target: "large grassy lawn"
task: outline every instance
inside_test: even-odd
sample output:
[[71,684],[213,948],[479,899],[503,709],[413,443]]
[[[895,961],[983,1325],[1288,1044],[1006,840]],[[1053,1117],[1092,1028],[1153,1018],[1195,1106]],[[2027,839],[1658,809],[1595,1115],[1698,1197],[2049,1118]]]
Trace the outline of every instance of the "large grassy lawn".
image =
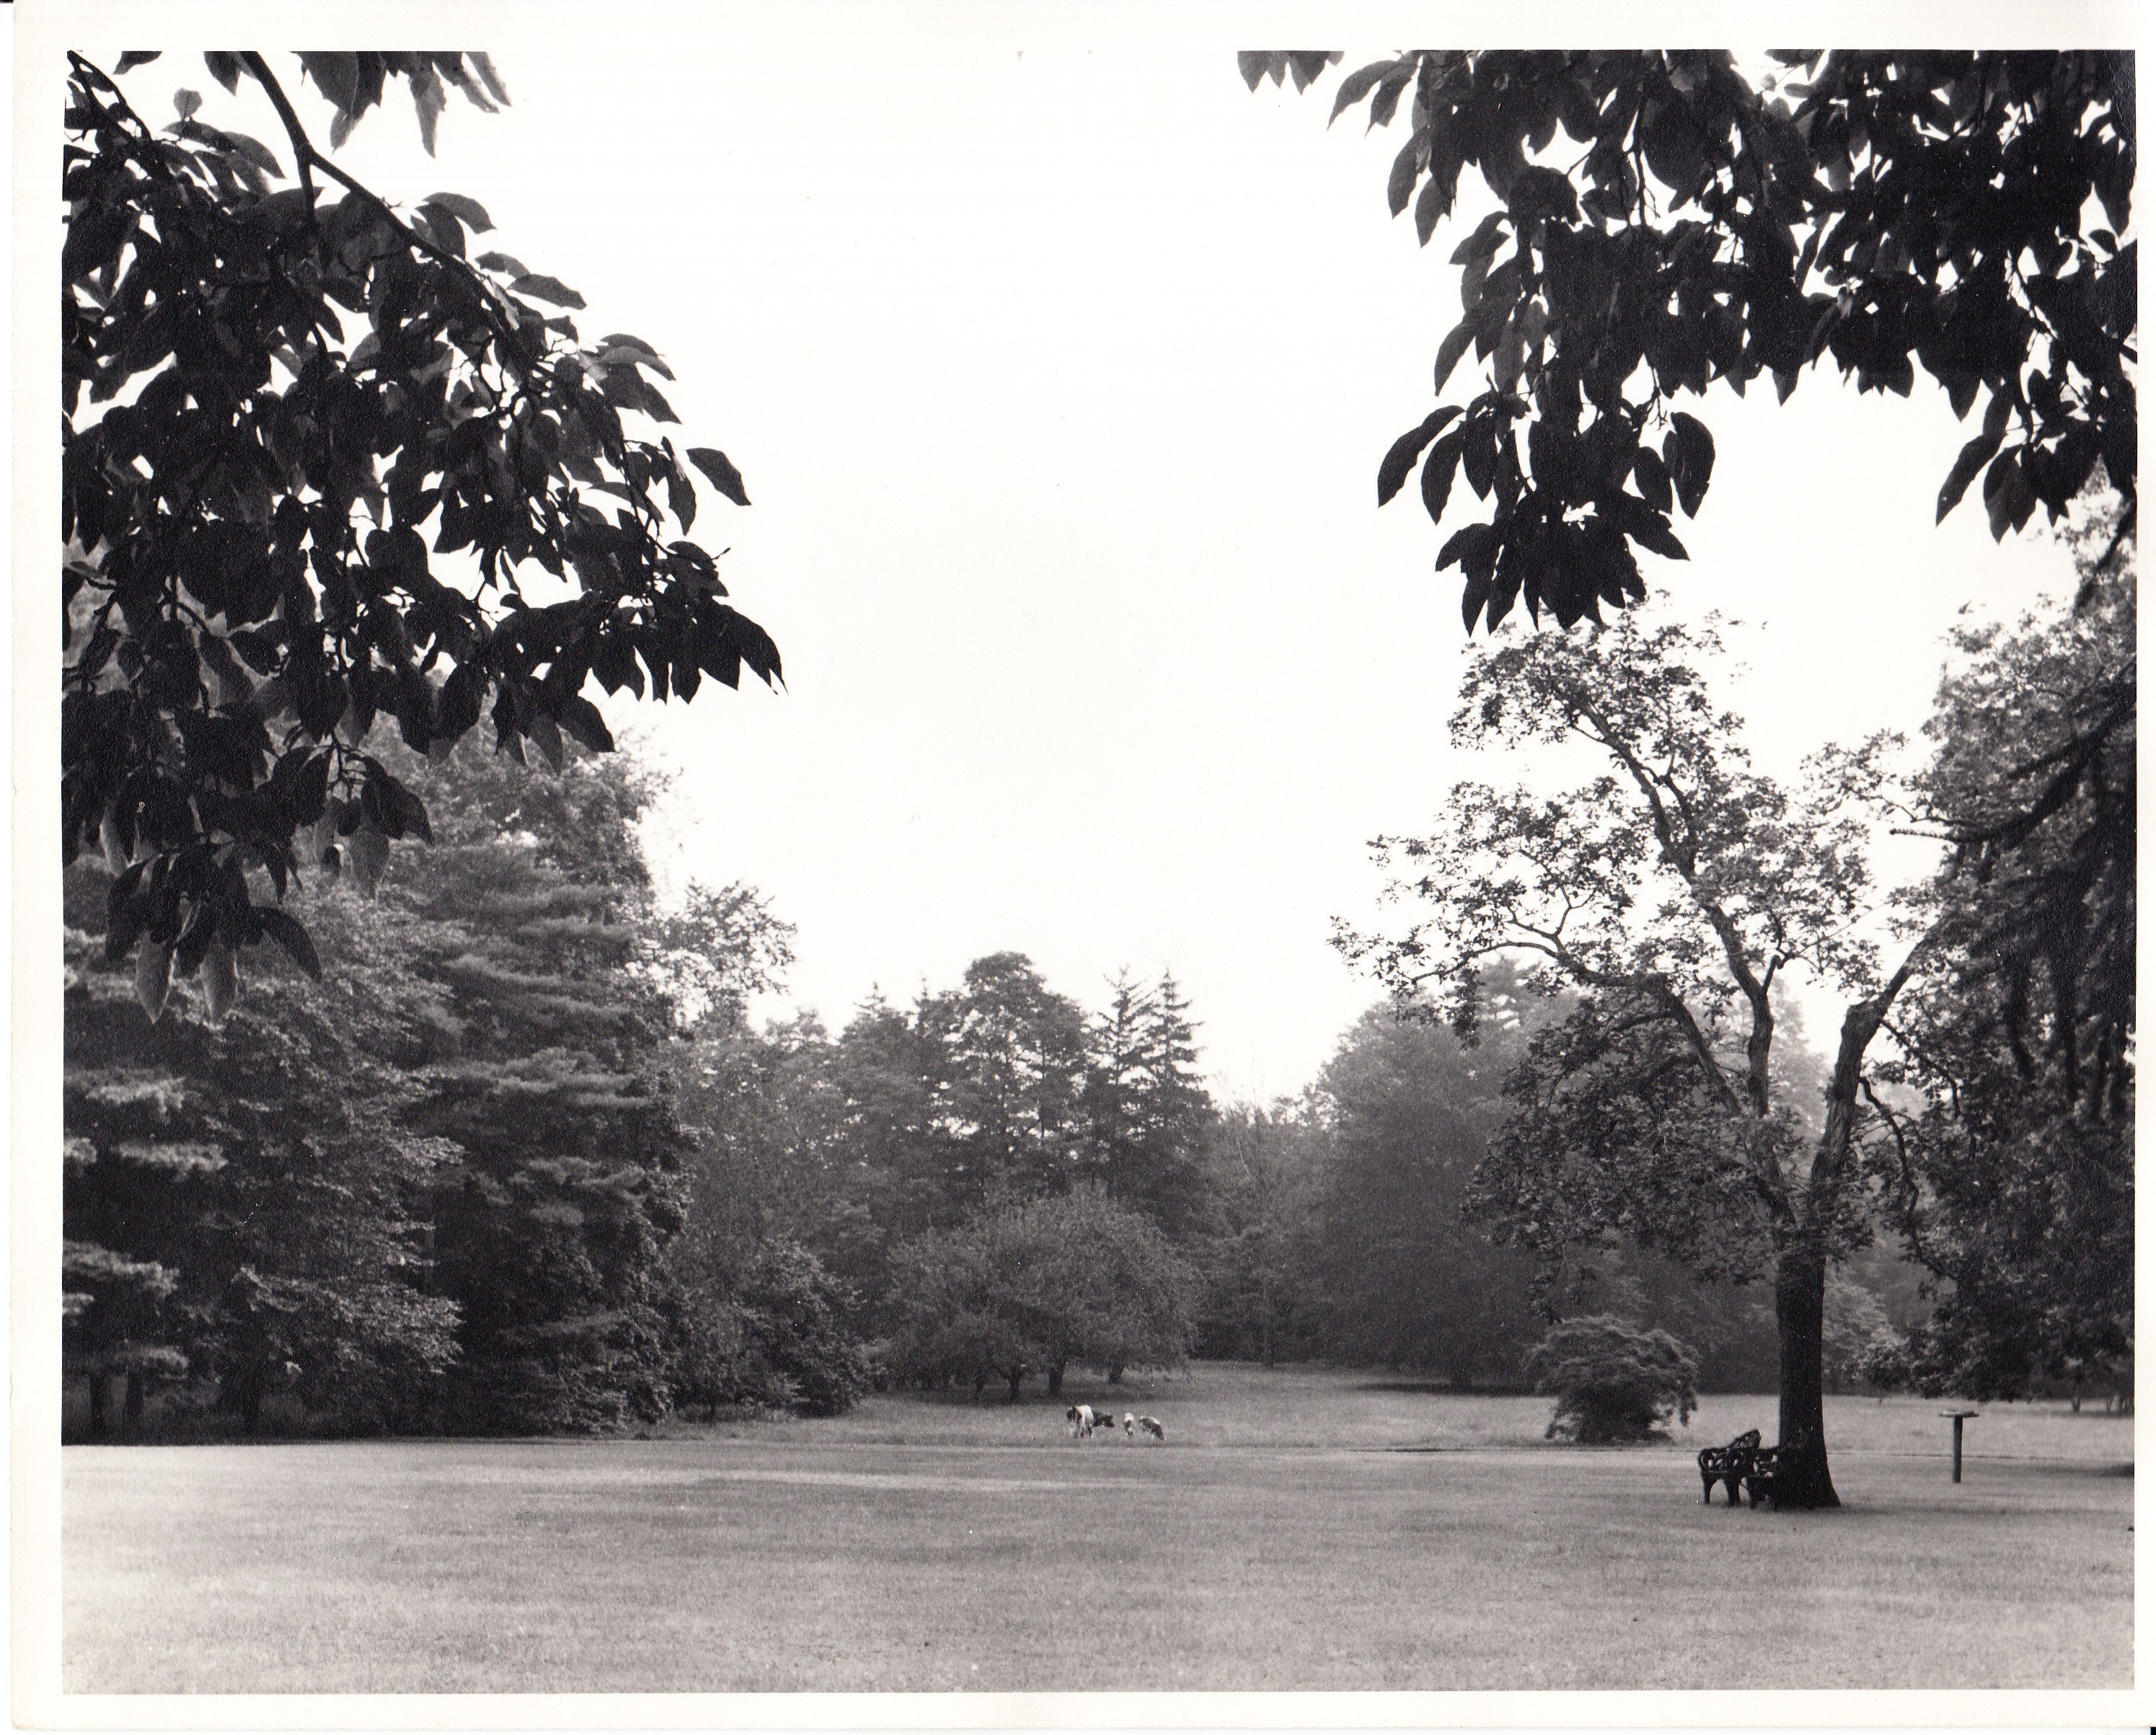
[[1691,1450],[1774,1419],[1771,1399],[1712,1399],[1671,1446],[1591,1452],[1542,1445],[1547,1401],[1434,1395],[1338,1372],[1207,1368],[1113,1395],[1167,1423],[1167,1445],[1067,1439],[1055,1405],[880,1398],[832,1421],[735,1424],[638,1440],[71,1449],[64,1454],[64,1681],[69,1692],[2117,1686],[2132,1684],[2131,1419],[2002,1405],[1969,1424],[1965,1482],[1950,1485],[1938,1404],[1835,1400],[1829,1419],[1842,1511],[1805,1515],[1702,1507]]

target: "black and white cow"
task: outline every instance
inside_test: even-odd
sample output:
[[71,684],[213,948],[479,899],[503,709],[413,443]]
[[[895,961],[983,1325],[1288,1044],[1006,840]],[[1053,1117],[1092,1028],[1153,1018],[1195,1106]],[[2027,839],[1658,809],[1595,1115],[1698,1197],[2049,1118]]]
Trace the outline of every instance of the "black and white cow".
[[1072,1438],[1089,1437],[1102,1419],[1087,1404],[1075,1404],[1066,1409],[1065,1414]]
[[1122,1428],[1127,1436],[1135,1437],[1134,1430],[1146,1433],[1164,1443],[1164,1428],[1158,1420],[1148,1415],[1134,1415],[1127,1412],[1122,1418]]

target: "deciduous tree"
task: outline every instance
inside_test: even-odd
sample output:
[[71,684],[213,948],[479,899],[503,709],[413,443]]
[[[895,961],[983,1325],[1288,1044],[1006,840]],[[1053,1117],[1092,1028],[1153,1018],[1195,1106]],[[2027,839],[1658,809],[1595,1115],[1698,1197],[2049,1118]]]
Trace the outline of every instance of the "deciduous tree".
[[[478,201],[449,192],[395,203],[359,183],[321,149],[264,56],[212,52],[208,70],[230,92],[251,80],[275,106],[291,162],[256,139],[208,124],[198,94],[182,89],[162,129],[140,114],[115,79],[156,54],[125,54],[110,74],[71,54],[64,172],[62,823],[66,854],[101,846],[116,874],[106,944],[117,961],[142,947],[152,973],[195,976],[220,1000],[235,992],[234,957],[270,938],[313,970],[317,953],[282,896],[333,846],[371,883],[398,840],[434,834],[426,803],[370,744],[387,722],[414,752],[448,750],[488,718],[497,749],[562,763],[564,737],[603,752],[612,741],[586,687],[691,698],[703,679],[779,678],[770,637],[728,603],[713,555],[688,538],[698,511],[696,475],[739,506],[748,502],[738,470],[716,449],[675,445],[659,352],[634,336],[578,336],[576,291],[502,253],[472,251],[492,223]],[[333,147],[396,78],[409,82],[429,151],[447,84],[485,109],[508,100],[485,54],[334,52],[299,57],[331,115]]]
[[[1495,628],[1517,603],[1566,624],[1645,598],[1636,551],[1684,559],[1671,514],[1699,512],[1716,459],[1707,425],[1676,405],[1722,380],[1739,394],[1766,376],[1785,400],[1806,370],[1828,358],[1861,390],[1910,393],[1920,367],[1944,387],[1958,418],[1985,399],[1980,423],[1938,488],[1942,518],[1977,480],[1994,537],[2025,526],[2040,504],[2056,522],[2100,465],[2133,510],[2138,447],[2132,342],[2138,317],[2137,246],[2126,234],[2137,157],[2132,52],[1780,52],[1778,75],[1759,75],[1722,50],[1412,51],[1362,67],[1339,84],[1332,115],[1365,104],[1372,127],[1408,120],[1387,192],[1426,245],[1459,199],[1462,170],[1474,168],[1498,203],[1456,248],[1463,316],[1437,347],[1435,392],[1441,397],[1471,346],[1488,371],[1464,401],[1440,404],[1394,444],[1378,470],[1381,505],[1420,466],[1420,495],[1434,523],[1444,523],[1459,475],[1491,513],[1446,538],[1437,566],[1462,570],[1464,619]],[[1241,55],[1245,79],[1313,82],[1337,54],[1303,51]]]
[[2135,598],[2133,573],[2100,552],[2118,532],[2099,518],[2083,542],[2081,604],[2071,612],[1958,635],[1966,665],[1943,685],[1929,731],[1938,746],[1918,791],[1919,825],[1950,844],[1948,865],[1923,897],[1941,926],[1940,969],[1899,1009],[1892,1027],[1903,1055],[1886,1077],[1918,1092],[1920,1107],[1889,1091],[1872,1097],[1882,1117],[1869,1160],[1913,1252],[1933,1274],[1942,1293],[1920,1344],[1918,1377],[1980,1399],[2020,1394],[2032,1378],[2113,1361],[2128,1353],[2133,1336],[2133,1065],[2136,944]]
[[1014,1402],[1027,1371],[1042,1371],[1051,1394],[1059,1393],[1065,1372],[1074,1363],[1101,1367],[1112,1379],[1130,1367],[1173,1365],[1187,1352],[1196,1296],[1196,1274],[1152,1223],[1090,1187],[1048,1198],[984,1206],[957,1230],[928,1237],[901,1251],[895,1262],[906,1276],[892,1297],[904,1320],[896,1354],[902,1367],[922,1375],[985,1378],[989,1368],[1004,1378]]
[[1304,1352],[1308,1344],[1314,1286],[1312,1245],[1322,1138],[1306,1104],[1281,1103],[1267,1109],[1232,1104],[1217,1115],[1207,1147],[1209,1207],[1218,1228],[1197,1250],[1206,1279],[1196,1337],[1197,1353],[1207,1356],[1260,1360],[1267,1366]]
[[[1813,783],[1794,796],[1751,767],[1737,718],[1716,706],[1697,663],[1720,649],[1712,631],[1640,627],[1627,618],[1611,647],[1545,633],[1471,660],[1451,732],[1458,746],[1518,752],[1536,742],[1584,744],[1609,769],[1560,796],[1465,783],[1452,791],[1445,829],[1430,838],[1383,841],[1380,854],[1405,870],[1394,890],[1425,907],[1405,934],[1342,938],[1407,1001],[1443,983],[1455,1030],[1472,1036],[1486,962],[1512,957],[1531,989],[1578,995],[1575,1011],[1533,1037],[1507,1090],[1514,1110],[1477,1175],[1478,1198],[1506,1238],[1552,1255],[1617,1230],[1712,1277],[1772,1276],[1779,1331],[1781,1441],[1795,1466],[1777,1497],[1791,1505],[1834,1505],[1821,1408],[1821,1311],[1829,1265],[1866,1236],[1856,1137],[1866,1055],[1888,1012],[1924,958],[1928,937],[1885,967],[1861,927],[1873,911],[1860,803],[1877,784],[1881,742],[1823,762]],[[1851,992],[1820,1129],[1814,1137],[1777,1090],[1773,983],[1793,964]]]
[[1387,1005],[1372,1009],[1349,1031],[1315,1086],[1322,1127],[1312,1255],[1324,1301],[1326,1347],[1342,1360],[1410,1368],[1437,1373],[1460,1388],[1512,1380],[1541,1328],[1534,1304],[1534,1262],[1517,1250],[1492,1245],[1488,1230],[1465,1216],[1472,1178],[1505,1114],[1501,1087],[1523,1039],[1517,1021],[1485,1020],[1486,1041],[1466,1049],[1450,1031],[1424,1019],[1399,1020]]

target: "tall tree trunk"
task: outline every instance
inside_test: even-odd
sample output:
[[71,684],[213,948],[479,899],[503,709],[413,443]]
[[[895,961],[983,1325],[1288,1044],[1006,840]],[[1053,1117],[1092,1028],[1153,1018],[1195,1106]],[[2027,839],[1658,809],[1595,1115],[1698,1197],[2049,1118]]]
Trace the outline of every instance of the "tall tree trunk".
[[1111,1385],[1120,1384],[1124,1368],[1121,1363],[1110,1367],[1106,1376],[1107,1383]]
[[259,1368],[250,1367],[243,1370],[228,1383],[226,1402],[238,1413],[244,1432],[250,1435],[259,1433],[266,1383],[265,1377]]
[[1774,1480],[1774,1499],[1777,1507],[1820,1508],[1840,1506],[1829,1470],[1823,1417],[1823,1322],[1825,1261],[1822,1251],[1801,1246],[1784,1250],[1776,1262],[1775,1295],[1779,1357],[1779,1443],[1782,1459]]
[[125,1436],[130,1439],[139,1438],[142,1430],[146,1404],[146,1379],[138,1369],[130,1369],[126,1376],[123,1414],[123,1430]]
[[1008,1369],[1006,1374],[1008,1383],[1008,1402],[1014,1404],[1019,1400],[1022,1382],[1025,1369],[1024,1363],[1017,1363]]
[[1825,1121],[1799,1206],[1799,1227],[1777,1254],[1775,1283],[1779,1360],[1779,1444],[1784,1465],[1776,1475],[1774,1499],[1778,1507],[1815,1509],[1840,1506],[1829,1471],[1824,1427],[1823,1322],[1826,1264],[1825,1237],[1840,1189],[1854,1173],[1852,1148],[1864,1052],[1934,938],[1936,929],[1917,939],[1897,970],[1876,994],[1847,1008],[1826,1096]]
[[108,1437],[110,1429],[108,1409],[108,1381],[103,1371],[91,1371],[88,1376],[88,1433],[94,1440]]
[[1050,1364],[1046,1374],[1048,1395],[1052,1398],[1060,1396],[1065,1364],[1060,1360]]

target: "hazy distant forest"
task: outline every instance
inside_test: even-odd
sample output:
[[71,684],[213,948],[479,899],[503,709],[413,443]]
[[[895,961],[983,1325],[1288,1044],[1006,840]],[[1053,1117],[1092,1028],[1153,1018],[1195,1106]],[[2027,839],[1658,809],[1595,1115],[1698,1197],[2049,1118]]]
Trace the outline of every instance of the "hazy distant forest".
[[[749,1404],[829,1412],[877,1383],[1009,1395],[1082,1366],[1111,1376],[1196,1355],[1389,1364],[1466,1388],[1513,1388],[1551,1312],[1614,1312],[1671,1329],[1698,1352],[1708,1389],[1772,1389],[1776,1351],[1769,1291],[1707,1285],[1621,1245],[1550,1275],[1462,1218],[1530,1024],[1507,1015],[1471,1050],[1445,1029],[1373,1008],[1299,1098],[1263,1106],[1215,1101],[1200,1077],[1201,1016],[1168,978],[1098,984],[1087,1008],[1012,951],[976,960],[960,981],[858,1006],[836,1031],[810,1018],[755,1028],[747,997],[783,981],[790,930],[750,888],[696,891],[685,911],[656,906],[636,826],[654,791],[633,756],[572,753],[560,774],[522,769],[470,745],[440,763],[397,762],[434,815],[435,844],[401,852],[371,898],[345,877],[296,900],[332,970],[317,984],[270,948],[221,1024],[180,1004],[151,1027],[136,1002],[135,972],[101,962],[109,870],[79,862],[69,875],[69,1279],[85,1307],[67,1343],[87,1429],[120,1431],[162,1388],[175,1419],[198,1405],[251,1425],[505,1431],[611,1427],[690,1407]],[[1923,1312],[1916,1271],[1883,1250],[1852,1265],[1833,1288],[1830,1358],[1842,1381]]]
[[[1463,244],[1467,316],[1440,351],[1439,388],[1472,343],[1495,383],[1399,439],[1378,473],[1382,500],[1417,465],[1434,521],[1459,475],[1500,515],[1452,536],[1467,621],[1532,613],[1467,668],[1455,739],[1507,752],[1563,722],[1625,765],[1569,797],[1455,789],[1441,836],[1400,846],[1430,936],[1342,942],[1388,990],[1298,1096],[1260,1105],[1216,1100],[1201,1067],[1205,1014],[1168,973],[1051,985],[1019,948],[853,1007],[837,1025],[752,1017],[789,966],[787,912],[738,883],[659,899],[639,824],[662,793],[583,688],[665,698],[778,668],[690,534],[697,476],[744,506],[742,474],[715,448],[674,449],[657,354],[634,336],[579,337],[574,290],[465,242],[492,226],[475,200],[444,193],[401,215],[317,151],[263,56],[204,56],[228,93],[250,78],[279,103],[290,157],[203,122],[193,90],[153,129],[116,84],[147,51],[71,73],[66,249],[64,1355],[71,1433],[101,1437],[239,1430],[490,1434],[617,1429],[737,1407],[830,1414],[880,1387],[993,1402],[1202,1358],[1352,1362],[1462,1389],[1516,1388],[1556,1322],[1609,1315],[1687,1345],[1702,1389],[1774,1389],[1779,1353],[1842,1389],[2105,1391],[2131,1349],[2134,762],[2133,242],[2082,223],[2094,199],[2122,231],[2133,170],[2130,79],[2102,57],[1830,60],[1796,111],[1745,86],[1727,56],[1414,57],[1353,74],[1335,108],[1416,95],[1391,198],[1430,237],[1470,146],[1511,202]],[[1624,538],[1663,554],[1707,490],[1713,440],[1668,393],[1810,367],[1828,352],[1865,389],[1910,390],[1912,352],[1982,423],[1940,494],[1943,516],[1976,480],[1995,537],[2048,511],[2071,603],[1958,639],[1904,823],[1942,844],[1934,880],[1873,905],[1853,811],[1887,789],[1875,743],[1831,761],[1813,807],[1750,771],[1695,675],[1712,634],[1567,635],[1645,591]],[[334,143],[401,78],[431,147],[445,78],[482,107],[507,99],[485,55],[302,55]],[[1664,185],[1743,231],[1760,280],[1748,333],[1693,230],[1647,223],[1639,157]],[[1837,1079],[1776,983],[1792,961],[1856,983]],[[1562,126],[1590,152],[1588,193],[1522,157]],[[1859,929],[1882,912],[1923,937],[1890,977]],[[1994,137],[2044,203],[1955,166]],[[1253,55],[1245,76],[1317,77],[1327,56]],[[1651,279],[1637,331],[1598,271]],[[1920,199],[1874,167],[1897,151],[1931,177]],[[518,571],[542,567],[573,596],[534,607]],[[1619,391],[1644,367],[1662,441]],[[483,575],[470,595],[429,570],[446,553]],[[1796,271],[1787,203],[1814,228]]]
[[[471,741],[431,762],[388,742],[377,749],[433,814],[434,844],[402,850],[377,882],[346,843],[290,901],[331,968],[313,981],[275,947],[254,949],[244,993],[213,1021],[198,981],[172,983],[163,1017],[146,1019],[141,970],[105,955],[113,865],[85,856],[67,875],[67,1259],[71,1427],[96,1435],[244,1429],[491,1432],[608,1429],[736,1405],[829,1414],[874,1387],[942,1390],[990,1401],[1204,1356],[1385,1366],[1461,1389],[1524,1389],[1526,1357],[1556,1318],[1603,1313],[1670,1331],[1696,1353],[1702,1389],[1773,1389],[1777,1350],[1771,1285],[1705,1282],[1615,1230],[1552,1257],[1493,1243],[1491,1152],[1537,1038],[1560,1034],[1576,1003],[1515,993],[1508,966],[1491,970],[1477,1041],[1374,1004],[1299,1096],[1263,1105],[1215,1101],[1202,1079],[1202,1015],[1169,976],[1097,983],[1084,1004],[1014,950],[977,959],[957,981],[867,1000],[834,1031],[811,1016],[757,1026],[749,1001],[783,983],[792,930],[751,887],[695,888],[679,908],[655,899],[638,821],[661,791],[633,752],[567,751],[560,771],[523,767]],[[1909,1219],[1930,1270],[1890,1226],[1840,1264],[1829,1286],[1825,1365],[1835,1388],[2017,1390],[2102,1378],[2096,1355],[2131,1281],[2130,1221],[2051,1204],[2002,1227],[2007,1199],[1958,1220],[1942,1202]],[[2065,1235],[2094,1265],[2053,1276],[2079,1299],[2064,1310],[1996,1255],[2018,1232],[2030,1258]],[[1791,1101],[1817,1101],[1826,1063],[1784,1043]],[[2016,1281],[2007,1299],[1943,1285],[1957,1257]]]

